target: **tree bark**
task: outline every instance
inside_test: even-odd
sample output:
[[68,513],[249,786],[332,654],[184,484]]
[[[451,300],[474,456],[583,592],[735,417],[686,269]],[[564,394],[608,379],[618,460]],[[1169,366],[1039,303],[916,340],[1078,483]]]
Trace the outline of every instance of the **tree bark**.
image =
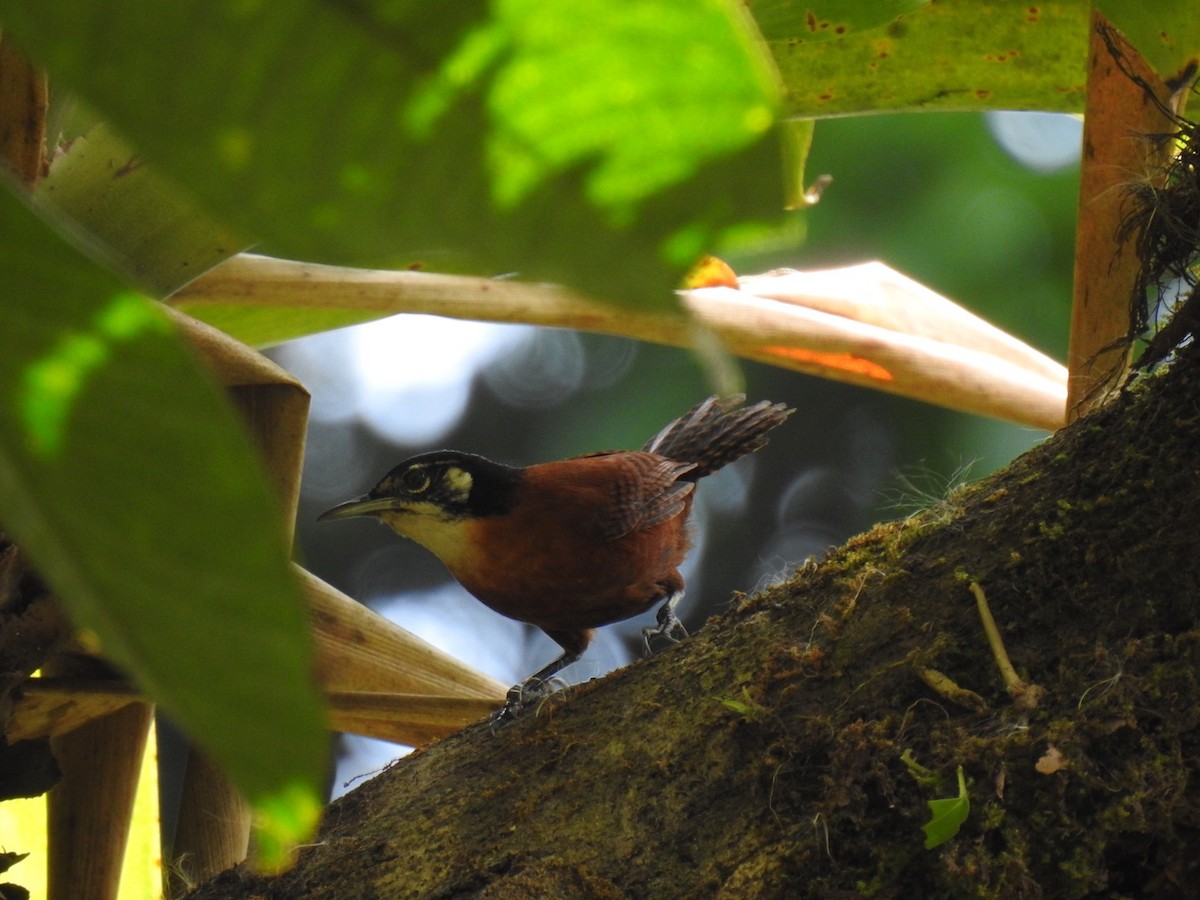
[[[294,869],[273,879],[236,869],[197,889],[192,898],[505,897],[1185,897],[1200,883],[1200,714],[1197,544],[1200,528],[1200,356],[1193,347],[1163,375],[1148,378],[1015,461],[1006,471],[961,489],[922,514],[872,529],[763,594],[744,599],[678,646],[549,701],[542,709],[494,735],[484,722],[415,753],[329,806],[318,842],[300,852]],[[931,850],[923,845],[930,800],[956,795],[958,766],[966,775],[971,810],[956,836]],[[987,640],[970,583],[980,585],[1021,680],[1009,694]],[[903,752],[941,778],[933,781],[901,760]]]

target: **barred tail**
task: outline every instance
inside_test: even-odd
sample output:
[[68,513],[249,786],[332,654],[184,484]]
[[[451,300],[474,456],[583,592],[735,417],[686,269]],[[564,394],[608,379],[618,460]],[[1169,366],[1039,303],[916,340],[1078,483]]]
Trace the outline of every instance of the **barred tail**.
[[762,448],[767,443],[766,434],[786,420],[795,410],[781,403],[760,402],[744,408],[745,395],[736,395],[725,399],[710,397],[667,426],[646,444],[643,449],[677,461],[694,463],[696,468],[681,476],[681,480],[695,481],[750,453]]

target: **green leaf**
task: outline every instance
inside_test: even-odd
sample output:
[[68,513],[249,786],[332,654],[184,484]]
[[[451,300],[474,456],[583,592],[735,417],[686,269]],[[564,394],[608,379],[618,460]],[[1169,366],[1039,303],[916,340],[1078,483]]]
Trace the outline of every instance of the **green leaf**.
[[116,9],[98,0],[27,0],[6,4],[4,27],[62,83],[80,92],[168,175],[188,187],[218,218],[261,240],[260,250],[284,257],[378,267],[422,266],[559,281],[601,297],[666,303],[683,269],[717,244],[725,227],[740,220],[778,217],[778,150],[766,139],[779,102],[773,71],[739,5],[731,0],[599,0],[595,2],[512,0],[398,4],[222,0],[130,0]]
[[782,36],[793,37],[798,41],[830,40],[886,24],[925,5],[930,0],[819,0],[798,5],[792,0],[761,0],[753,5],[755,20],[763,36],[768,39]]
[[925,834],[925,849],[933,849],[955,837],[968,816],[970,809],[969,795],[967,791],[963,769],[961,765],[957,767],[958,793],[956,797],[927,801],[933,818],[921,828]]
[[1162,0],[1149,4],[1135,0],[1098,0],[1097,7],[1130,42],[1162,77],[1168,78],[1178,73],[1187,63],[1200,57],[1200,20],[1194,0]]
[[158,174],[106,125],[100,125],[75,138],[54,161],[48,175],[36,184],[35,197],[39,205],[52,208],[95,239],[106,259],[144,289],[161,298],[248,245],[248,241],[232,233],[195,208],[181,190]]
[[877,28],[851,32],[835,40],[812,41],[805,4],[781,4],[779,0],[747,0],[751,15],[768,19],[762,27],[784,84],[785,116],[822,117],[874,111],[1021,109],[1081,112],[1085,91],[1090,4],[1077,0],[1033,4],[1010,2],[980,4],[977,0],[943,0],[923,6],[893,22]]
[[752,698],[748,690],[745,686],[742,690],[742,699],[726,698],[718,698],[720,703],[730,710],[748,721],[758,721],[765,717],[767,710],[763,705]]
[[256,851],[256,864],[268,872],[277,872],[289,866],[293,849],[316,831],[323,805],[304,781],[285,786],[273,795],[262,800],[256,807],[254,822],[257,834]]
[[255,803],[302,808],[317,801],[327,748],[322,710],[312,683],[307,619],[290,567],[278,503],[266,484],[255,452],[223,393],[181,343],[160,307],[133,292],[64,242],[12,194],[0,189],[0,268],[5,274],[0,316],[0,498],[4,527],[29,553],[79,625],[97,633],[106,655],[122,667],[212,754]]
[[273,346],[292,339],[376,320],[392,314],[378,309],[328,309],[324,308],[268,306],[257,304],[253,296],[248,295],[239,303],[207,305],[181,303],[175,306],[184,313],[219,329],[252,347],[261,348]]

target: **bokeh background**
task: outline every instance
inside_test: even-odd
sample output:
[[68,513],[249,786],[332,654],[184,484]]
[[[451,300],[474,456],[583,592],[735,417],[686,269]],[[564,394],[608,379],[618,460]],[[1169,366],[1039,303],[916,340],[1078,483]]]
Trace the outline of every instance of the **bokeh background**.
[[[536,630],[501,618],[468,596],[429,553],[368,520],[316,524],[320,511],[365,491],[394,465],[411,454],[442,448],[464,449],[517,465],[605,449],[637,448],[665,423],[711,392],[703,370],[687,351],[568,331],[404,316],[280,345],[271,356],[298,376],[313,393],[298,533],[299,555],[314,573],[402,625],[504,683],[515,683],[554,657],[559,648]],[[804,213],[806,237],[795,249],[727,259],[743,275],[778,267],[815,268],[879,258],[1061,361],[1066,358],[1081,122],[1071,117],[1035,113],[935,114],[822,120],[817,129],[807,174],[834,176],[819,205]],[[799,410],[763,450],[701,483],[693,521],[694,549],[683,571],[689,588],[678,612],[691,631],[727,606],[734,591],[751,591],[790,574],[798,564],[873,524],[930,504],[954,484],[990,473],[1045,436],[1042,432],[754,364],[742,364],[749,398],[788,402]],[[640,653],[640,629],[652,620],[653,613],[603,630],[585,657],[563,673],[570,682],[597,677]],[[348,737],[336,777],[335,794],[356,774],[373,771],[405,750],[394,745]]]

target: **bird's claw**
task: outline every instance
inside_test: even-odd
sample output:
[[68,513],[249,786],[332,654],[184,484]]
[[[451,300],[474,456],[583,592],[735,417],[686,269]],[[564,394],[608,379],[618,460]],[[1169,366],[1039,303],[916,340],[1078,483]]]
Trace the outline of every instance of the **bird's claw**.
[[543,679],[533,676],[509,688],[504,706],[491,716],[491,728],[493,732],[511,723],[547,697],[565,688],[566,684],[562,679],[556,678]]
[[661,607],[656,615],[657,626],[648,626],[642,629],[643,642],[646,657],[651,655],[651,639],[661,637],[671,643],[675,643],[688,636],[687,630],[675,614],[673,606],[668,602]]

